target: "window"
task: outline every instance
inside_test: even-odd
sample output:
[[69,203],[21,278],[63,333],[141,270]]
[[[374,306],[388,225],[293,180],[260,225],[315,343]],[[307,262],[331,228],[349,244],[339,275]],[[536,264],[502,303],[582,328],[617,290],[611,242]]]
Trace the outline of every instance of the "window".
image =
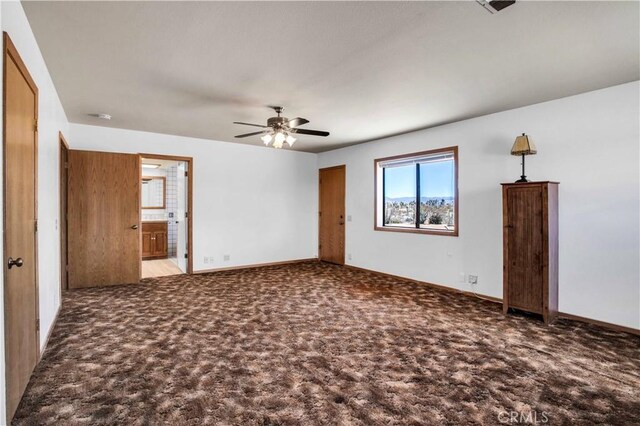
[[429,151],[375,160],[376,186],[376,201],[375,230],[411,232],[458,236],[457,150],[457,146]]

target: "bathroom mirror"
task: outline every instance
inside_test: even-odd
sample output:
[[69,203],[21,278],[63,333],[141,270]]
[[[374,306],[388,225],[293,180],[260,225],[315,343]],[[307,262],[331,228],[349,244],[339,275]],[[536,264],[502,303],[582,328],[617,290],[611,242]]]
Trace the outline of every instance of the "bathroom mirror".
[[143,176],[141,187],[142,209],[165,209],[166,191],[166,178],[159,176]]

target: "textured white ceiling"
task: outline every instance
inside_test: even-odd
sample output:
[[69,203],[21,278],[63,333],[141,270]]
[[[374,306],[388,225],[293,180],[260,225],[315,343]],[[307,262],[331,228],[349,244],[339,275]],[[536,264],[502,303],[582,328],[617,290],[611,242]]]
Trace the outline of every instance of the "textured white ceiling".
[[[331,131],[330,138],[301,136],[294,150],[319,151],[566,96],[640,79],[639,2],[521,2],[492,16],[473,1],[456,2],[23,2],[24,8],[51,73],[66,112],[72,122],[260,145],[258,137],[236,140],[233,135],[252,131],[251,127],[232,125],[233,120],[263,123],[273,114],[265,105],[284,105],[286,116],[308,118],[306,128]],[[88,115],[102,111],[114,117],[109,123]]]

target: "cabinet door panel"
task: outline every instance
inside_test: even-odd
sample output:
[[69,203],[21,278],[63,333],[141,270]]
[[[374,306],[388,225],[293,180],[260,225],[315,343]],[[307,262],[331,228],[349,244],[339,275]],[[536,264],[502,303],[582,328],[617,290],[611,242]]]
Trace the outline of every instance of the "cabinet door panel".
[[509,304],[514,307],[521,308],[537,313],[542,313],[543,303],[543,285],[542,268],[543,238],[542,231],[543,227],[542,192],[540,187],[513,187],[508,189],[508,217],[509,231],[508,235],[509,271]]
[[160,256],[167,255],[167,232],[161,231],[157,231],[153,233],[154,239],[154,256]]
[[143,231],[142,234],[142,257],[150,256],[153,255],[153,248],[152,233]]

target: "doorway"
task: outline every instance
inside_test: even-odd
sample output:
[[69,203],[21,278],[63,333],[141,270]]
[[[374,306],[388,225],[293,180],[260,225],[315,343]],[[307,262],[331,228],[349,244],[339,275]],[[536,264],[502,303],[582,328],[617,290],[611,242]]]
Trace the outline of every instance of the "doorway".
[[4,209],[4,282],[5,358],[6,384],[6,403],[7,423],[10,423],[39,358],[39,318],[37,264],[37,140],[38,90],[26,67],[8,35],[3,33],[4,82],[3,91],[4,96],[3,127],[5,138],[3,159]]
[[344,265],[345,261],[345,196],[346,166],[342,165],[319,170],[319,248],[318,252],[319,260],[336,264]]
[[156,277],[188,273],[192,273],[192,158],[151,154],[141,154],[141,180],[140,184],[141,202],[141,254],[140,258],[141,264],[142,278]]

